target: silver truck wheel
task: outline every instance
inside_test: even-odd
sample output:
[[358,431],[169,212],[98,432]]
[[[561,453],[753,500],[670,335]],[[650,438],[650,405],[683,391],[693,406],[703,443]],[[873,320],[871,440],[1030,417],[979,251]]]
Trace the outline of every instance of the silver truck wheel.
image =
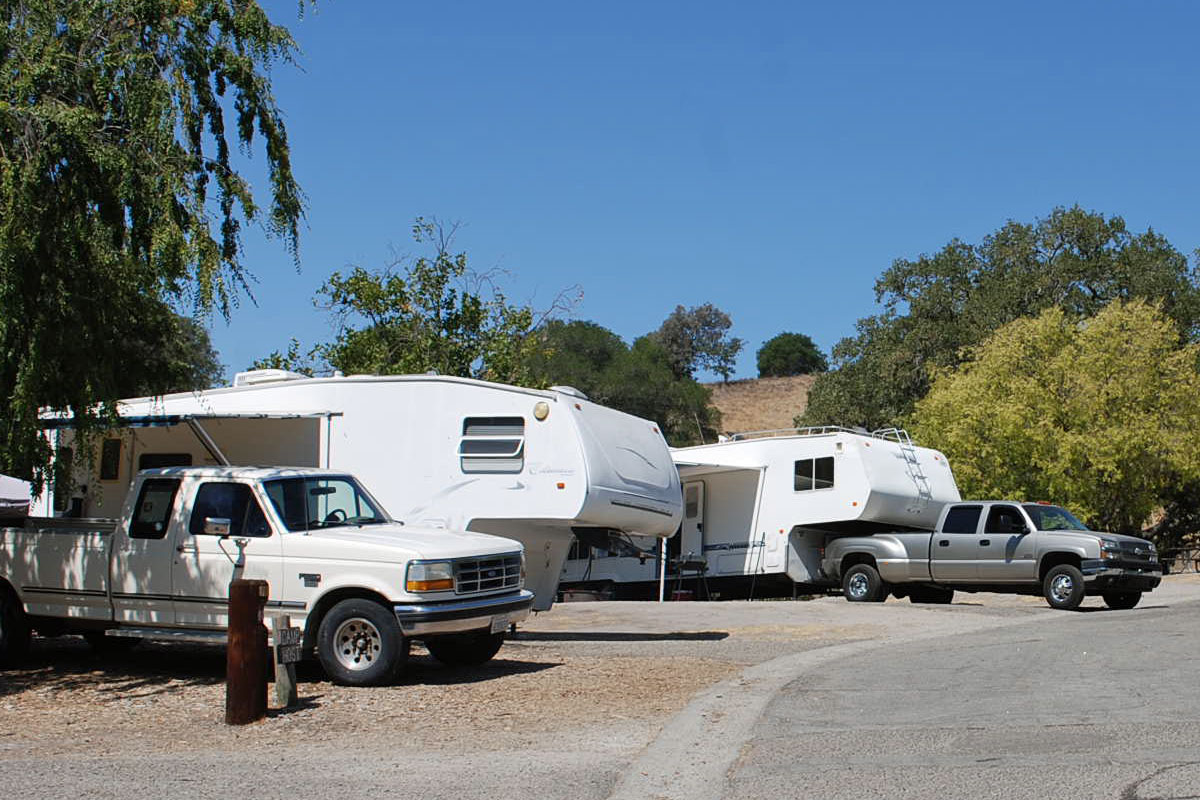
[[1043,593],[1049,605],[1053,608],[1061,610],[1072,610],[1077,609],[1084,597],[1084,583],[1082,574],[1079,569],[1069,564],[1061,564],[1048,571],[1043,582]]
[[407,658],[408,645],[393,614],[377,602],[355,598],[340,601],[322,618],[317,637],[317,654],[322,667],[335,683],[358,686],[372,686],[388,683],[401,671]]
[[875,568],[868,564],[856,564],[848,569],[843,576],[843,593],[846,599],[851,602],[881,602],[887,598],[887,589]]

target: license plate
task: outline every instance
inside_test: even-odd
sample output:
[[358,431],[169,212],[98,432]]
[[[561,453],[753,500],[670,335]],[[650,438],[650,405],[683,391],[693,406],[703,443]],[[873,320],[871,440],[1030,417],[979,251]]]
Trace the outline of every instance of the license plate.
[[490,632],[493,634],[505,632],[508,628],[510,623],[508,614],[494,616],[491,621]]

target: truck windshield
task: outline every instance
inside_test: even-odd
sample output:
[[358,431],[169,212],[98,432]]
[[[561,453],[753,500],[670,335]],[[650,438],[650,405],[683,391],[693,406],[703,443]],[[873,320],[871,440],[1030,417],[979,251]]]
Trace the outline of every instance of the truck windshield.
[[266,481],[263,486],[272,504],[289,531],[296,532],[340,526],[357,526],[387,522],[387,515],[379,508],[353,478],[348,476],[288,478]]
[[1090,529],[1065,509],[1058,506],[1034,504],[1028,504],[1023,506],[1038,530],[1069,530],[1086,531]]

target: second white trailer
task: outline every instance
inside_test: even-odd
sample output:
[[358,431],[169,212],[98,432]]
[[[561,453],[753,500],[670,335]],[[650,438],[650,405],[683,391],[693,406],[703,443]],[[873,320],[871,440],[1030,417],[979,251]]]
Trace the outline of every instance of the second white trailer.
[[[666,578],[669,588],[734,597],[793,590],[795,586],[821,585],[820,551],[829,535],[901,529],[932,529],[943,504],[961,499],[949,464],[943,453],[914,445],[904,431],[892,429],[871,433],[835,427],[742,433],[719,443],[671,450],[680,474],[684,496],[684,512],[679,535],[667,542]],[[577,544],[562,573],[564,586],[592,588],[617,597],[647,597],[655,595],[663,564],[654,540],[631,538],[618,548]]]

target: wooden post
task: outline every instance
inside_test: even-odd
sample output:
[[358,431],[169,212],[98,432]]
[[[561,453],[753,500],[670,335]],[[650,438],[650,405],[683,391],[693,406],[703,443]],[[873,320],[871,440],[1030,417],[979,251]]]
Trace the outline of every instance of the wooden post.
[[290,627],[290,617],[286,615],[278,615],[273,618],[272,626],[273,638],[276,645],[273,649],[273,655],[275,678],[274,691],[276,707],[291,708],[298,703],[298,695],[294,662],[283,658],[283,643],[285,639],[285,633]]
[[269,587],[267,581],[239,579],[230,583],[227,653],[226,723],[232,725],[248,724],[265,717],[267,709],[267,631],[263,623],[264,610],[269,594]]

